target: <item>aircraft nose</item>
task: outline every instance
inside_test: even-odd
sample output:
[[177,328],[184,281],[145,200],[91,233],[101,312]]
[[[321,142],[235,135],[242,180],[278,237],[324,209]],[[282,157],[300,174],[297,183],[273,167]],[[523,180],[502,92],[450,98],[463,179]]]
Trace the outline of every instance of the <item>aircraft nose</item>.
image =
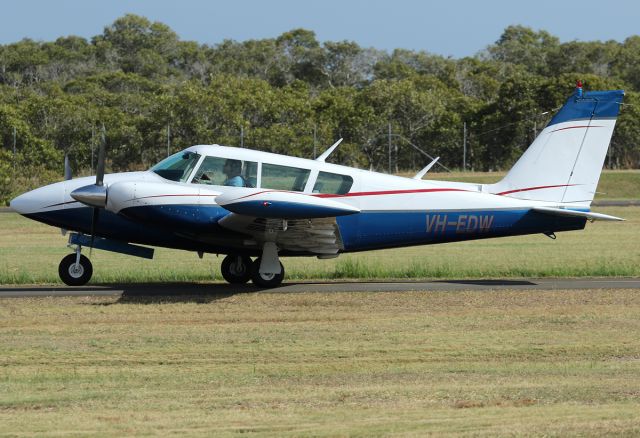
[[36,213],[44,210],[48,210],[55,207],[60,208],[64,200],[64,186],[58,183],[42,187],[23,194],[10,201],[10,207],[15,211],[21,214],[27,214]]
[[15,198],[10,201],[10,208],[19,213],[24,214],[28,208],[30,202],[29,197],[29,193],[25,193]]

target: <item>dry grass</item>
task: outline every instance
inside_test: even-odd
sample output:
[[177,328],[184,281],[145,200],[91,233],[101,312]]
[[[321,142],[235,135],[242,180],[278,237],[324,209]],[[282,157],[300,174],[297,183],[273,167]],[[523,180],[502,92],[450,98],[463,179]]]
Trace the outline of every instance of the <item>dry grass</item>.
[[40,436],[47,435],[117,436],[153,434],[281,436],[390,435],[529,435],[568,436],[636,435],[640,433],[640,295],[636,291],[606,290],[598,291],[481,291],[467,292],[244,294],[222,297],[16,299],[0,299],[0,435]]

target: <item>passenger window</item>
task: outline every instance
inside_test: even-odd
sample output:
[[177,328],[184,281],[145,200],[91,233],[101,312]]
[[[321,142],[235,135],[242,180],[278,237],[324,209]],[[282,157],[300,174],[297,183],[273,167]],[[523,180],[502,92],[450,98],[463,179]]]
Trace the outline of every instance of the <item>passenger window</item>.
[[197,172],[191,182],[199,184],[216,185],[243,187],[255,187],[257,179],[257,163],[253,162],[209,156],[206,156]]
[[314,193],[333,194],[347,194],[353,185],[353,178],[348,175],[343,175],[325,172],[319,172],[317,179],[314,185],[313,191]]
[[262,187],[279,190],[304,191],[310,173],[310,169],[305,169],[264,163],[262,166]]

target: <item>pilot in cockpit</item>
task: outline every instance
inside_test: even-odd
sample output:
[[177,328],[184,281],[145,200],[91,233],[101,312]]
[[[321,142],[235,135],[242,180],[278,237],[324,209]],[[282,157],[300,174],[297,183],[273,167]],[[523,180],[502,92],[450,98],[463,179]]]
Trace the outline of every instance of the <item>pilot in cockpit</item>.
[[231,159],[227,159],[222,170],[227,177],[223,184],[226,186],[245,187],[245,179],[241,176],[242,170],[242,162],[239,160]]

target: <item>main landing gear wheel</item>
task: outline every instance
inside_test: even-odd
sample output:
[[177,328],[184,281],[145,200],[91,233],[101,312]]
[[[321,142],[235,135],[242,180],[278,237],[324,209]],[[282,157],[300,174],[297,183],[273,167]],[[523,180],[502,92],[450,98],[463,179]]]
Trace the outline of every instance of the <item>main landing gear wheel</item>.
[[281,272],[278,274],[261,274],[259,270],[261,262],[261,258],[257,258],[251,266],[251,278],[253,283],[257,286],[265,288],[273,288],[279,286],[283,280],[285,272],[282,263],[280,263]]
[[247,283],[251,278],[251,270],[252,262],[250,258],[246,256],[228,255],[224,259],[221,265],[221,272],[224,279],[231,284],[240,284]]
[[69,254],[63,258],[59,265],[59,276],[64,283],[70,286],[81,286],[86,284],[92,276],[93,269],[90,261],[85,255],[80,255],[79,261],[76,265],[77,255],[75,254]]

